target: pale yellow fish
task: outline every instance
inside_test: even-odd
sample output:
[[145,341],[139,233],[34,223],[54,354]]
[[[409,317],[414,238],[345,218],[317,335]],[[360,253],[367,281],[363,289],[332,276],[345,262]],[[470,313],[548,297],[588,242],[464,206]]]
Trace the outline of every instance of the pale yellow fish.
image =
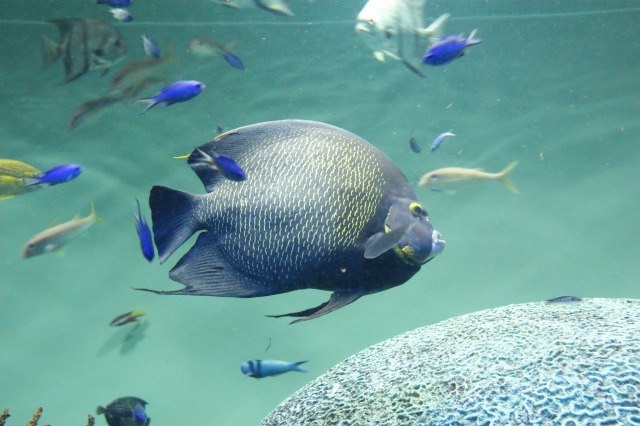
[[497,180],[501,182],[513,193],[519,193],[518,189],[513,185],[509,179],[509,175],[517,165],[519,161],[514,161],[501,171],[497,173],[490,173],[484,172],[480,169],[471,169],[455,167],[449,167],[436,170],[427,173],[422,176],[417,185],[424,186],[436,191],[464,185],[480,181],[484,181]]
[[67,222],[48,228],[34,236],[31,240],[28,241],[23,250],[22,257],[27,258],[55,251],[57,250],[84,232],[99,219],[94,209],[92,203],[91,208],[91,213],[87,216],[83,218],[75,218]]
[[25,178],[30,178],[41,173],[39,170],[25,163],[16,160],[8,159],[0,159],[0,200],[11,198],[16,195],[34,191],[35,190],[40,189],[38,185],[30,186],[26,186]]

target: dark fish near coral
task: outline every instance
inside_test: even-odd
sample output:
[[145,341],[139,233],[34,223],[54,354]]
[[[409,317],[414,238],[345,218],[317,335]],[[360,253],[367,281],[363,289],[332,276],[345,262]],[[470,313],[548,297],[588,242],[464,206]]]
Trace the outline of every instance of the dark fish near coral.
[[212,151],[233,157],[245,170],[248,179],[238,183],[224,178],[218,171],[205,167],[193,167],[209,194],[195,195],[160,186],[152,187],[149,201],[152,214],[154,237],[161,264],[194,233],[202,231],[195,244],[170,272],[170,278],[185,285],[183,289],[172,291],[145,290],[161,294],[201,295],[235,297],[260,297],[309,288],[333,291],[330,300],[316,307],[287,315],[301,318],[294,322],[316,318],[352,303],[362,296],[395,287],[407,281],[427,262],[443,250],[444,242],[430,223],[426,210],[421,206],[404,174],[380,151],[359,137],[342,129],[322,123],[298,120],[286,120],[251,125],[224,133],[194,151],[189,163],[200,157],[199,150],[211,155]]
[[279,375],[290,371],[307,372],[299,366],[308,361],[290,362],[275,360],[251,360],[241,363],[241,369],[242,373],[249,377],[260,378]]
[[44,62],[45,66],[51,65],[62,57],[65,71],[65,84],[92,70],[102,70],[103,74],[107,72],[114,62],[127,52],[126,45],[120,33],[111,25],[101,20],[95,19],[71,19],[60,19],[48,21],[59,27],[60,39],[57,44],[47,37],[43,35],[43,42]]
[[109,426],[146,426],[150,424],[150,419],[147,415],[145,409],[147,402],[137,397],[123,397],[115,400],[106,407],[98,406],[96,411],[98,415],[103,414]]
[[474,29],[468,36],[460,35],[447,36],[434,43],[427,51],[423,57],[422,62],[429,65],[436,66],[444,65],[454,60],[463,56],[467,47],[481,43],[483,41],[474,37],[478,29]]
[[150,263],[153,259],[155,254],[151,232],[144,216],[142,215],[139,202],[136,198],[137,208],[137,212],[134,212],[137,233],[139,237],[140,245],[143,255]]
[[192,99],[202,92],[206,87],[202,82],[191,80],[187,80],[185,81],[177,81],[169,85],[162,88],[157,94],[152,97],[139,99],[135,102],[146,101],[148,102],[147,107],[140,113],[143,114],[158,104],[163,103],[167,106],[177,103],[185,102]]
[[82,166],[75,164],[62,164],[53,167],[27,180],[26,185],[30,186],[37,185],[45,187],[47,186],[51,186],[67,182],[74,179],[82,173]]
[[573,296],[560,296],[558,297],[546,300],[546,302],[551,303],[569,303],[567,304],[581,302],[583,299],[579,297]]
[[34,167],[20,161],[9,159],[0,159],[0,200],[12,198],[14,196],[34,191],[41,188],[27,185],[28,179],[38,176],[41,172]]

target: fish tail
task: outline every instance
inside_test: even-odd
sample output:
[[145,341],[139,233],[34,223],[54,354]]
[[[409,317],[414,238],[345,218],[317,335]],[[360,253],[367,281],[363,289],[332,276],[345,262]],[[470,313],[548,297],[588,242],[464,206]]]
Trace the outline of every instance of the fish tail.
[[92,217],[95,221],[104,226],[106,225],[105,221],[99,216],[97,215],[93,201],[90,201],[90,217]]
[[42,36],[42,40],[43,56],[43,64],[45,68],[50,66],[58,60],[61,54],[61,50],[57,43],[45,36]]
[[476,28],[468,35],[467,40],[467,46],[471,46],[477,44],[482,43],[483,40],[474,38],[476,33],[478,29]]
[[145,113],[149,110],[155,106],[160,102],[153,98],[142,98],[144,99],[139,99],[134,102],[148,102],[148,104],[140,114],[141,115]]
[[300,361],[292,363],[292,371],[307,372],[307,370],[300,368],[300,365],[304,363],[309,362],[305,360],[306,361]]
[[197,199],[195,195],[162,186],[155,186],[150,190],[149,203],[152,215],[154,241],[159,255],[160,263],[164,262],[168,257],[198,230],[203,228],[194,213]]
[[99,405],[96,409],[97,416],[98,415],[100,415],[106,412],[106,409],[104,407],[100,406]]
[[519,162],[516,160],[511,163],[500,172],[498,174],[498,179],[513,193],[518,195],[519,191],[515,185],[510,181],[509,176],[510,174],[515,168]]

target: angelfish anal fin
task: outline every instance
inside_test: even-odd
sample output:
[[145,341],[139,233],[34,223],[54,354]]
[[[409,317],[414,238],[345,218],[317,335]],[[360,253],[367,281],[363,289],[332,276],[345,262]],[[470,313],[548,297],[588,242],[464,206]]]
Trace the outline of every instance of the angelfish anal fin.
[[358,290],[344,290],[336,289],[329,300],[316,307],[301,311],[292,313],[277,315],[266,315],[273,318],[278,318],[287,316],[292,317],[302,317],[289,323],[291,324],[314,319],[341,308],[355,301],[366,293]]

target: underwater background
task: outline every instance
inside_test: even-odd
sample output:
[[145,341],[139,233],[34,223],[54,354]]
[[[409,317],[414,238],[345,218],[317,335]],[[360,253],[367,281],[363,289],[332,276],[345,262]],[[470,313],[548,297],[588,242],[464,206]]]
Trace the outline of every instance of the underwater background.
[[[355,18],[366,1],[291,0],[295,18],[276,16],[257,9],[232,10],[204,0],[133,0],[134,23],[118,23],[92,1],[4,1],[0,10],[0,157],[21,160],[42,170],[60,163],[82,163],[85,172],[75,181],[0,201],[0,408],[12,409],[8,425],[25,423],[39,405],[44,408],[43,425],[85,425],[87,414],[119,397],[132,395],[145,399],[152,424],[255,425],[287,396],[349,355],[400,333],[468,312],[562,296],[639,298],[640,236],[640,4],[636,1],[427,1],[425,23],[448,11],[447,34],[467,33],[476,27],[483,43],[445,67],[424,68],[423,80],[395,61],[377,62],[354,30]],[[132,290],[132,286],[167,290],[181,287],[166,275],[194,238],[162,265],[148,263],[141,255],[132,212],[138,197],[148,218],[148,191],[156,183],[194,193],[205,193],[202,185],[183,160],[172,159],[215,137],[218,123],[230,128],[286,117],[324,121],[356,133],[388,154],[414,184],[423,173],[442,167],[459,166],[497,172],[516,159],[520,161],[511,178],[521,193],[515,195],[498,182],[486,182],[447,193],[416,187],[416,193],[447,242],[447,250],[404,285],[366,297],[325,317],[290,326],[287,319],[273,319],[263,316],[300,310],[326,301],[329,293],[309,290],[256,299],[164,296]],[[171,45],[180,64],[168,68],[170,80],[196,79],[208,86],[195,100],[165,108],[160,106],[141,116],[141,104],[121,103],[69,131],[66,120],[81,103],[106,93],[110,76],[93,72],[65,85],[61,64],[42,68],[41,35],[57,39],[57,29],[45,20],[64,17],[101,18],[117,27],[129,45],[127,59],[144,57],[139,35],[149,32],[164,49]],[[27,240],[53,223],[89,214],[91,201],[103,222],[58,252],[23,260],[20,253]],[[257,359],[308,360],[307,371],[258,380],[243,376],[239,367],[244,360]],[[197,58],[186,51],[189,41],[199,34],[229,44],[245,64],[245,72],[231,68],[221,57]],[[138,308],[147,312],[138,327],[108,327],[115,316]],[[456,135],[433,154],[427,150],[435,135],[453,129]],[[412,129],[424,152],[416,154],[408,147]],[[101,415],[95,424],[107,424]]]

